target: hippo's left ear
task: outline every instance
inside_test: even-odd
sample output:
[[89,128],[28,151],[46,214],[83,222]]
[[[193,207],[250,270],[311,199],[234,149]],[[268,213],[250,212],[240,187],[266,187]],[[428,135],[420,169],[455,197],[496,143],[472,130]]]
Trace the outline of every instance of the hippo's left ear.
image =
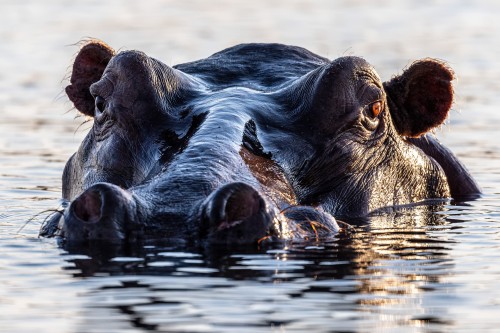
[[454,78],[454,74],[452,70],[442,62],[434,59],[424,59],[414,63],[400,75],[383,84],[386,92],[391,115],[395,126],[400,135],[411,137],[418,137],[430,130],[442,124],[446,118],[453,102],[453,88],[451,83]]
[[92,40],[83,46],[76,57],[73,65],[70,82],[71,84],[67,86],[65,90],[67,95],[77,109],[84,114],[90,116],[94,117],[94,99],[89,91],[90,85],[98,81],[101,77],[107,65],[115,53],[113,49],[103,42],[96,40]]

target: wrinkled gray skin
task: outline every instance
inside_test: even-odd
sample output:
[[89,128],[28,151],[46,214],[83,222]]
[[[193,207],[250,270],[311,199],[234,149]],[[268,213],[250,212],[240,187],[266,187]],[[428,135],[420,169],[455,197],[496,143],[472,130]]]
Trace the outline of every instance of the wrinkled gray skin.
[[[71,203],[62,217],[56,214],[42,229],[41,234],[47,236],[59,235],[70,241],[102,240],[119,241],[149,235],[207,241],[226,244],[255,242],[264,238],[306,238],[332,235],[339,229],[332,215],[346,218],[364,216],[380,208],[411,204],[427,200],[479,194],[479,189],[464,167],[451,152],[425,133],[443,122],[452,104],[451,71],[441,63],[428,59],[421,61],[397,77],[383,84],[374,70],[365,60],[357,57],[345,57],[330,61],[301,48],[275,44],[248,44],[236,46],[199,61],[170,67],[137,51],[125,51],[117,54],[105,44],[95,41],[83,47],[75,61],[70,86],[65,90],[79,111],[94,118],[94,125],[78,150],[68,161],[63,176],[63,198]],[[450,182],[465,184],[450,188]]]

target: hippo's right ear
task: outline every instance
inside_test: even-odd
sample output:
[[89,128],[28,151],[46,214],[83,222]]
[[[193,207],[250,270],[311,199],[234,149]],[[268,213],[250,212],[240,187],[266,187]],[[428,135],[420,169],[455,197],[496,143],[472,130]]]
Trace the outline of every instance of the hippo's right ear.
[[452,104],[454,95],[453,91],[452,82],[454,78],[454,73],[446,64],[438,60],[427,58],[414,63],[400,75],[383,84],[386,92],[390,111],[394,124],[399,134],[408,137],[418,137],[430,130],[442,124],[447,117]]
[[107,65],[115,53],[113,49],[101,41],[93,40],[83,46],[76,57],[73,66],[71,75],[70,84],[65,89],[67,95],[77,109],[84,114],[90,116],[94,116],[94,99],[90,93],[89,89],[91,85],[100,79]]

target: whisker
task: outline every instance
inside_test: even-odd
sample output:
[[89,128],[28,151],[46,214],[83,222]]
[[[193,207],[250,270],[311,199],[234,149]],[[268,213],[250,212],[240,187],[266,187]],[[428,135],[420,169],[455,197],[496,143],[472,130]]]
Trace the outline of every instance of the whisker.
[[41,215],[49,212],[52,213],[45,217],[42,223],[42,227],[51,216],[56,213],[61,213],[65,210],[53,209],[48,209],[36,214],[29,219],[20,227],[16,233],[18,234],[19,233],[30,223],[39,217]]

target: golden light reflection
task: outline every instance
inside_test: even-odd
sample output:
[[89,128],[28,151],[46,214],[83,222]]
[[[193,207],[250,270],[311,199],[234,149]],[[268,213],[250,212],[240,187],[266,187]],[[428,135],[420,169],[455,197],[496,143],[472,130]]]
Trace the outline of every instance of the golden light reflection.
[[444,262],[448,267],[450,259],[448,253],[448,240],[429,231],[429,226],[441,226],[447,224],[442,215],[434,214],[436,207],[417,207],[418,215],[406,211],[372,217],[368,229],[358,229],[357,233],[352,235],[352,240],[343,251],[350,251],[355,254],[350,261],[354,267],[352,277],[361,282],[356,299],[362,310],[376,315],[381,325],[377,328],[382,328],[384,321],[388,323],[398,321],[408,326],[416,328],[428,326],[435,318],[428,315],[429,311],[425,299],[430,291],[435,290],[436,285],[446,283],[447,273],[446,266],[442,272]]

